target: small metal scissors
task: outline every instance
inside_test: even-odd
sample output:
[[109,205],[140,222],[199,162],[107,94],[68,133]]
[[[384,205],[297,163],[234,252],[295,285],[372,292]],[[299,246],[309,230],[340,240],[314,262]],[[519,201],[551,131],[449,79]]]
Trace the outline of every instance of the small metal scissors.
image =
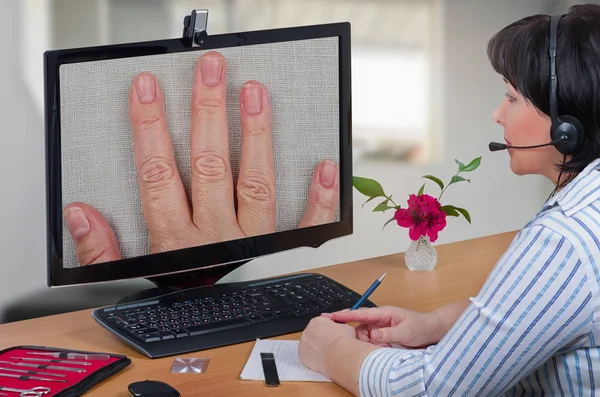
[[[41,397],[50,392],[50,388],[46,387],[35,387],[31,389],[27,390],[10,388],[11,387],[4,387],[0,386],[0,391],[6,391],[16,393],[20,393],[20,397]],[[4,393],[0,393],[0,395],[9,396]]]

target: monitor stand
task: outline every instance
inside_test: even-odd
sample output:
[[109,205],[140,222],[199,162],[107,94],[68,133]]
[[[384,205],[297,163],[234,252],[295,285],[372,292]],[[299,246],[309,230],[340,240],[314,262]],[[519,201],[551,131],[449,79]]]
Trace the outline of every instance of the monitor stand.
[[251,260],[247,260],[226,264],[207,269],[201,269],[193,271],[177,273],[169,275],[146,278],[157,287],[140,291],[126,296],[118,301],[117,304],[123,304],[136,301],[158,297],[165,294],[191,288],[214,285],[219,280],[229,273],[250,261]]

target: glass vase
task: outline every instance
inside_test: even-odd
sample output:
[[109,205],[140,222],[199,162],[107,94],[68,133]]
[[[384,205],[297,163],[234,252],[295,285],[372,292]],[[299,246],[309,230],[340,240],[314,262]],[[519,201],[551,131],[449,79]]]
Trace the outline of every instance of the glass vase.
[[417,240],[413,240],[405,254],[405,259],[406,265],[410,270],[417,271],[426,271],[434,269],[437,263],[438,256],[435,248],[430,241],[429,236],[422,236]]

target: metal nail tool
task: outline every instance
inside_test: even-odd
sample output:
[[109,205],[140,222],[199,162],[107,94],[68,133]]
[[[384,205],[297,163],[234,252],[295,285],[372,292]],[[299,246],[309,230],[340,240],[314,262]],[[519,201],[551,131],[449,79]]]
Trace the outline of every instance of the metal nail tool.
[[[50,388],[41,386],[32,388],[33,389],[26,390],[0,386],[0,390],[15,393],[20,393],[20,397],[41,397],[46,394],[48,394],[51,390]],[[0,393],[0,395],[8,396],[4,393]]]
[[36,380],[52,382],[66,383],[68,381],[65,379],[60,379],[46,378],[42,377],[25,375],[11,374],[0,373],[0,377],[17,378],[23,380]]
[[19,369],[3,367],[0,367],[0,370],[3,371],[15,372],[20,373],[29,374],[44,375],[58,377],[66,377],[66,375],[64,374],[52,373],[53,372],[38,371]]
[[0,363],[9,364],[13,365],[33,368],[46,369],[66,371],[81,373],[87,371],[84,369],[76,368],[59,366],[49,365],[38,364],[18,362],[0,361]]
[[75,359],[90,360],[94,360],[107,361],[111,358],[108,354],[86,354],[82,353],[60,352],[27,352],[27,354],[35,355],[52,357],[57,358]]
[[77,365],[81,365],[88,366],[92,364],[90,362],[82,361],[74,361],[70,360],[54,359],[34,358],[26,357],[10,357],[10,359],[17,360],[29,361],[42,362],[63,363]]

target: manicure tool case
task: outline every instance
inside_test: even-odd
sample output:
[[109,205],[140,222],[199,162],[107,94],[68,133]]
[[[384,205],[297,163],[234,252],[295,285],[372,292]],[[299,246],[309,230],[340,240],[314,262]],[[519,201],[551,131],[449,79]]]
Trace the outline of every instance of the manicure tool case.
[[[124,355],[74,350],[43,346],[15,346],[0,350],[0,374],[10,374],[11,377],[0,376],[0,396],[4,393],[8,396],[18,396],[19,394],[2,390],[3,387],[25,390],[30,390],[36,387],[46,387],[51,390],[42,397],[76,397],[82,395],[94,386],[125,368],[131,363],[131,359]],[[68,359],[68,353],[109,356],[107,360],[96,360],[81,358]],[[30,379],[30,377],[40,377],[59,381],[51,381]],[[68,361],[83,362],[88,362],[90,365],[76,365]],[[54,357],[47,355],[49,353],[60,353],[60,357]],[[70,369],[57,369],[52,367],[72,368]],[[40,374],[37,372],[50,373],[55,375]],[[75,372],[82,369],[86,372]],[[42,355],[31,353],[43,353]],[[17,359],[26,358],[27,360]]]

